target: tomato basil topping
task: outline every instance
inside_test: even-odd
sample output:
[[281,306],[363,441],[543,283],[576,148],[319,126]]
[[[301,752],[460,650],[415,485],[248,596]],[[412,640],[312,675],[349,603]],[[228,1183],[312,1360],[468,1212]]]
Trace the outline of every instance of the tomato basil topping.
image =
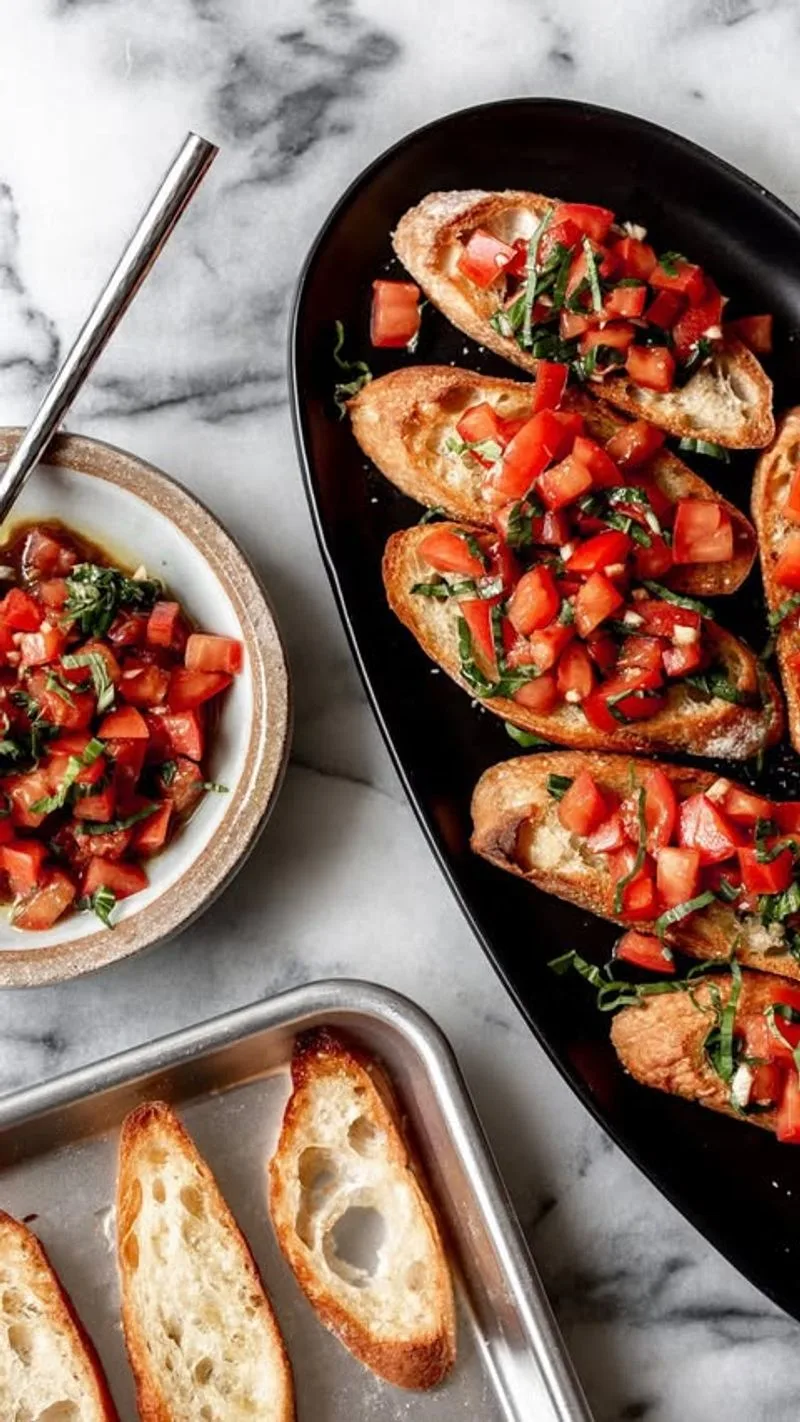
[[668,588],[673,570],[693,564],[729,562],[734,555],[734,528],[726,508],[714,499],[669,500],[646,465],[664,437],[643,420],[622,425],[604,447],[586,435],[582,415],[554,407],[564,390],[566,367],[542,361],[536,373],[530,417],[506,421],[487,400],[469,407],[444,439],[444,451],[478,469],[495,532],[434,526],[417,550],[432,571],[411,588],[416,595],[457,603],[461,673],[477,696],[508,696],[530,711],[548,715],[564,703],[580,709],[592,727],[609,734],[625,723],[647,719],[664,709],[670,686],[681,681],[697,699],[719,698],[744,703],[758,698],[740,690],[714,662],[713,644],[707,633],[709,608]]
[[11,922],[21,929],[46,930],[70,909],[92,908],[106,924],[116,902],[148,886],[144,861],[161,850],[206,791],[225,789],[210,782],[204,768],[213,724],[208,713],[242,667],[241,642],[194,630],[179,603],[141,569],[132,576],[109,564],[101,552],[58,524],[25,526],[4,550],[1,575],[7,589],[0,603],[0,893],[12,901]]
[[[566,363],[579,379],[599,381],[623,370],[638,386],[664,393],[683,381],[711,356],[722,335],[723,298],[713,281],[696,265],[674,250],[659,254],[645,239],[644,229],[616,223],[614,212],[599,206],[577,203],[556,203],[546,209],[529,238],[507,243],[487,229],[478,227],[463,240],[457,266],[461,275],[476,286],[497,291],[498,305],[490,321],[496,331],[535,357]],[[767,333],[760,327],[750,333],[751,341],[767,341]]]

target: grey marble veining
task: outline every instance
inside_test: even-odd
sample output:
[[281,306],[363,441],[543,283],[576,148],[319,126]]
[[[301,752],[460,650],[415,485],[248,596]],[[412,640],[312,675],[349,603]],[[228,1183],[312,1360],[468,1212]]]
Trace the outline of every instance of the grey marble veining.
[[800,1412],[796,1359],[800,1331],[722,1261],[601,1134],[534,1043],[470,936],[412,820],[364,701],[317,555],[296,468],[286,402],[285,329],[292,288],[302,256],[333,201],[366,162],[410,128],[465,103],[526,93],[579,97],[644,114],[709,146],[800,207],[800,153],[790,142],[797,104],[800,10],[791,0],[501,0],[454,5],[408,0],[3,0],[0,100],[0,423],[23,422],[104,278],[155,179],[189,126],[219,140],[223,150],[198,200],[96,371],[71,420],[72,427],[133,449],[195,488],[248,548],[272,590],[289,646],[298,700],[294,758],[280,804],[256,853],[231,889],[187,936],[145,958],[64,987],[0,997],[0,1089],[12,1089],[292,984],[330,974],[364,975],[406,991],[435,1013],[457,1049],[600,1422],[793,1422]]

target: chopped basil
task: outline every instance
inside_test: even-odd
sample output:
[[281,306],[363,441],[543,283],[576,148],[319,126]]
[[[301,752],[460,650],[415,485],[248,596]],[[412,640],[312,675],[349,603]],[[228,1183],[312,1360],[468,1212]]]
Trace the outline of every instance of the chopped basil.
[[513,548],[522,548],[533,543],[533,531],[532,526],[533,518],[541,515],[543,509],[536,498],[529,495],[526,499],[514,502],[509,511],[506,524],[506,543]]
[[478,561],[485,570],[489,565],[489,559],[480,544],[475,534],[459,530],[455,533],[466,545],[472,557]]
[[730,462],[729,451],[719,444],[701,439],[689,438],[682,438],[679,443],[679,449],[686,452],[693,453],[716,459],[725,463]]
[[127,829],[152,816],[160,807],[158,803],[152,802],[127,817],[108,822],[82,821],[74,826],[75,834],[92,836],[108,834]]
[[554,209],[550,206],[543,215],[529,241],[526,263],[526,281],[523,305],[522,326],[520,342],[526,349],[533,345],[532,330],[532,314],[536,293],[538,256],[541,239],[551,220]]
[[335,340],[333,350],[333,359],[339,369],[352,377],[347,381],[337,382],[334,387],[334,401],[341,419],[346,416],[346,401],[357,394],[373,377],[369,366],[362,360],[351,361],[345,358],[341,354],[345,339],[343,323],[338,319],[334,324],[335,330]]
[[110,921],[110,916],[117,903],[117,897],[113,890],[105,886],[101,886],[89,897],[84,897],[78,900],[77,905],[79,909],[93,911],[105,926],[111,929],[114,925]]
[[733,903],[739,896],[739,889],[734,885],[724,876],[720,876],[716,894],[719,899],[726,903]]
[[492,697],[508,697],[539,675],[538,669],[532,666],[522,667],[514,672],[503,672],[499,679],[493,683],[482,671],[475,658],[471,634],[466,620],[461,616],[458,620],[458,645],[461,675],[473,693],[480,699]]
[[554,311],[559,311],[563,309],[572,261],[572,250],[561,243],[557,244],[558,265],[551,293]]
[[732,704],[743,705],[751,705],[754,699],[753,693],[742,691],[732,683],[725,672],[719,669],[712,668],[707,671],[686,676],[683,680],[700,692],[705,697],[720,699]]
[[569,599],[565,598],[562,601],[557,620],[560,625],[569,626],[573,624],[575,620],[575,610],[574,605]]
[[742,988],[742,975],[738,962],[733,958],[730,965],[732,981],[727,1004],[719,1009],[719,1020],[704,1039],[704,1050],[711,1066],[718,1076],[728,1085],[732,1081],[736,1065],[736,1041],[734,1034],[737,1007]]
[[[549,962],[548,967],[560,976],[572,970],[576,971],[597,990],[596,1007],[602,1012],[613,1012],[625,1006],[641,1005],[648,997],[687,991],[692,984],[693,974],[683,980],[675,978],[659,979],[638,983],[611,978],[607,980],[599,969],[572,950]],[[700,972],[719,969],[719,962],[697,965]],[[612,965],[608,965],[605,971],[610,973]]]
[[229,793],[229,787],[219,782],[211,781],[202,781],[201,788],[208,792],[221,794],[225,794]]
[[675,278],[678,274],[678,264],[686,261],[686,258],[680,253],[676,251],[667,251],[659,256],[658,260],[658,264],[667,275]]
[[781,923],[786,919],[800,911],[800,885],[795,879],[787,890],[780,893],[760,895],[758,899],[758,915],[765,926],[775,923]]
[[51,795],[33,802],[30,808],[34,814],[48,814],[65,806],[77,779],[82,769],[92,765],[103,753],[105,749],[103,742],[93,737],[80,755],[70,755],[67,762],[64,778],[57,790]]
[[551,773],[547,776],[546,787],[549,795],[559,802],[562,799],[573,783],[573,778],[557,774]]
[[117,569],[89,563],[82,563],[75,566],[66,579],[68,594],[64,609],[65,620],[76,625],[84,635],[99,637],[107,632],[118,610],[123,606],[148,612],[162,591],[162,584],[156,579],[132,579]]
[[115,686],[109,675],[106,659],[100,652],[90,651],[74,654],[64,655],[61,660],[64,667],[69,670],[85,667],[89,669],[97,701],[96,712],[101,713],[107,710],[113,705],[115,697]]
[[537,747],[549,747],[551,743],[534,733],[523,730],[510,722],[504,722],[505,730],[509,737],[522,747],[526,749]]
[[50,669],[47,673],[46,678],[46,690],[53,692],[55,694],[70,707],[74,707],[74,699],[72,695],[73,688],[64,682],[54,670]]
[[592,301],[592,306],[595,313],[603,310],[603,300],[596,256],[589,237],[584,235],[582,239],[582,243]]
[[[694,344],[689,357],[680,364],[678,372],[678,384],[685,384],[689,376],[708,360],[713,351],[713,344],[706,336],[701,336]],[[729,462],[727,454],[714,457],[724,458],[725,462]],[[704,450],[700,449],[696,452],[704,453]]]
[[607,499],[613,506],[619,503],[632,504],[641,507],[646,521],[653,532],[662,536],[662,529],[659,521],[653,509],[646,490],[638,486],[623,486],[607,489]]
[[652,539],[637,521],[628,515],[614,511],[601,516],[610,527],[626,534],[641,546],[649,548],[652,544]]
[[715,900],[715,894],[710,891],[706,891],[693,898],[670,908],[655,920],[654,929],[660,939],[669,927],[696,912],[712,904]]
[[768,612],[767,617],[768,626],[772,629],[778,629],[786,618],[800,606],[800,593],[795,593],[784,601],[772,612]]
[[418,521],[418,525],[424,525],[440,519],[446,519],[448,516],[446,510],[440,506],[436,506],[428,509],[423,513]]
[[699,600],[675,592],[661,583],[651,580],[644,580],[644,587],[657,598],[690,611],[694,611],[703,617],[713,619],[714,615],[713,610]]
[[615,914],[621,914],[623,908],[624,892],[627,887],[643,867],[646,850],[646,839],[647,831],[645,813],[645,791],[643,787],[639,787],[637,794],[637,815],[639,839],[634,862],[629,872],[617,881],[614,894],[613,910]]
[[172,785],[176,777],[178,770],[177,762],[174,760],[167,760],[160,765],[158,774],[162,784],[167,788]]
[[445,442],[445,448],[447,452],[460,456],[467,454],[476,454],[487,460],[494,462],[500,459],[503,451],[501,447],[496,441],[489,438],[477,441],[470,441],[460,440],[454,436],[449,436]]
[[484,578],[477,582],[473,579],[466,578],[450,582],[443,576],[439,575],[432,580],[412,585],[410,593],[443,601],[453,598],[488,599],[498,596],[503,590],[502,577]]

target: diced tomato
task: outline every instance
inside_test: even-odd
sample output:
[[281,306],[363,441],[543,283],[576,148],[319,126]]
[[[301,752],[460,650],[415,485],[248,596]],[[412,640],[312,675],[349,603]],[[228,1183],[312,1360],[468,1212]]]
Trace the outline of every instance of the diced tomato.
[[781,1143],[792,1144],[800,1144],[800,1081],[796,1070],[790,1069],[786,1074],[778,1112],[776,1131],[777,1138]]
[[611,634],[597,629],[586,640],[587,649],[592,660],[602,674],[607,674],[616,666],[617,658],[617,646]]
[[536,367],[536,374],[533,389],[532,416],[544,409],[555,409],[559,404],[565,390],[569,372],[568,365],[543,360],[539,360]]
[[167,713],[148,719],[148,726],[152,728],[152,722],[157,719],[166,738],[170,754],[174,756],[184,756],[197,761],[202,760],[204,741],[203,724],[197,709],[178,713]]
[[558,245],[571,250],[581,241],[581,232],[574,222],[568,219],[561,221],[551,221],[541,237],[539,249],[539,258],[545,263]]
[[593,690],[595,683],[593,664],[585,645],[581,642],[573,641],[566,647],[558,663],[557,674],[557,686],[561,696],[572,703],[582,702]]
[[643,284],[635,286],[616,286],[606,297],[604,303],[605,312],[612,317],[637,318],[642,315],[647,295],[647,287]]
[[758,858],[758,850],[751,848],[739,848],[738,855],[744,888],[748,894],[764,894],[781,893],[791,885],[793,874],[793,857],[790,848],[784,849],[768,863],[759,863]]
[[515,588],[508,607],[508,617],[519,635],[526,636],[545,627],[554,620],[560,610],[561,598],[552,573],[547,567],[536,566],[522,576]]
[[146,637],[147,642],[152,645],[167,647],[172,646],[180,625],[181,613],[180,605],[176,602],[158,600],[154,605],[147,622]]
[[7,874],[11,890],[14,895],[23,895],[34,889],[39,883],[43,875],[43,868],[47,855],[47,846],[40,841],[32,839],[17,839],[3,845],[0,849],[0,864]]
[[[478,228],[472,234],[460,253],[457,264],[459,270],[462,274],[481,288],[487,288],[514,262],[518,254],[514,247],[502,241],[484,228]],[[396,344],[407,344],[404,340]],[[415,287],[416,294],[415,301],[419,294]]]
[[702,624],[701,614],[674,604],[656,600],[644,600],[636,603],[636,612],[643,620],[640,633],[659,637],[674,638],[676,627],[689,627],[700,633]]
[[686,299],[677,292],[662,290],[657,295],[645,313],[646,321],[662,330],[669,330],[674,324],[686,306]]
[[678,808],[674,789],[668,776],[661,769],[655,768],[646,773],[643,778],[643,785],[645,793],[645,804],[646,842],[648,851],[654,854],[670,843],[677,820]]
[[713,282],[707,281],[705,290],[700,301],[691,305],[678,319],[673,328],[672,335],[675,352],[679,361],[686,361],[693,355],[698,342],[710,332],[718,338],[722,313],[722,297]]
[[570,438],[565,426],[550,409],[542,409],[526,422],[505,449],[502,461],[493,471],[489,482],[492,491],[506,499],[522,498],[538,477],[554,459],[558,458]]
[[585,354],[596,347],[604,347],[614,350],[627,351],[634,339],[636,332],[634,326],[626,322],[608,322],[602,328],[597,327],[587,330],[581,337],[579,345],[580,353]]
[[156,811],[139,825],[134,834],[134,848],[136,852],[143,854],[150,854],[158,852],[163,846],[166,841],[173,811],[172,805],[165,801]]
[[[745,1017],[741,1025],[745,1057],[756,1059],[759,1065],[749,1065],[752,1076],[749,1102],[764,1105],[778,1102],[782,1091],[782,1073],[779,1064],[772,1060],[772,1046],[774,1041],[767,1018],[762,1014]],[[787,1053],[790,1064],[792,1055]]]
[[419,289],[414,283],[382,280],[374,280],[370,320],[370,336],[373,347],[396,348],[407,346],[417,334],[420,326]]
[[604,207],[581,203],[559,203],[556,207],[551,220],[553,225],[568,222],[572,223],[577,229],[595,242],[603,242],[614,220],[614,213]]
[[181,814],[191,808],[196,802],[203,789],[203,775],[200,767],[191,760],[182,756],[176,756],[174,772],[166,779],[162,771],[159,775],[160,794],[173,805],[176,813]]
[[624,846],[628,839],[626,828],[622,816],[616,809],[608,818],[603,821],[587,839],[587,848],[593,853],[605,853],[619,850]]
[[724,334],[741,341],[753,352],[758,355],[771,353],[773,342],[773,318],[770,314],[743,317],[726,323],[724,327]]
[[[625,919],[635,921],[645,921],[653,919],[657,915],[658,907],[655,883],[649,861],[645,859],[645,864],[623,888],[621,916]],[[620,850],[611,854],[609,858],[609,869],[612,882],[616,888],[620,880],[628,876],[634,868],[635,858],[635,851],[632,845],[627,844]]]
[[88,898],[101,888],[110,889],[119,901],[148,887],[148,878],[143,868],[139,865],[131,863],[119,863],[100,857],[93,857],[88,865],[82,883],[82,894]]
[[165,699],[169,685],[170,675],[168,671],[156,665],[128,659],[124,665],[119,685],[120,696],[130,704],[141,707],[151,707],[161,704]]
[[640,346],[632,345],[627,353],[626,368],[632,380],[641,387],[664,393],[672,389],[674,383],[675,361],[670,351],[664,346]]
[[619,652],[618,669],[620,673],[632,677],[632,684],[641,689],[656,689],[663,683],[662,644],[658,638],[635,635],[626,638]]
[[41,886],[34,890],[32,894],[15,906],[12,912],[12,922],[15,927],[31,931],[43,931],[51,928],[73,903],[77,894],[76,888],[69,876],[63,870],[55,868],[49,871]]
[[8,777],[2,781],[2,787],[10,802],[11,810],[11,818],[14,824],[27,828],[38,828],[43,822],[46,816],[43,811],[36,811],[32,808],[38,801],[46,799],[51,793],[49,778],[45,771],[41,768],[19,775]]
[[628,535],[616,530],[610,530],[580,543],[565,565],[568,573],[586,575],[617,564],[625,564],[632,547],[632,540]]
[[44,528],[32,528],[25,539],[21,560],[24,575],[27,579],[36,580],[66,577],[78,561],[77,551],[68,543],[59,539]]
[[[464,538],[446,528],[435,529],[419,543],[419,555],[437,571],[443,573],[454,573],[472,578],[481,577],[485,571],[484,563],[470,549]],[[187,648],[187,657],[192,643],[191,636]],[[192,652],[193,661],[196,655]]]
[[700,852],[694,848],[664,845],[658,852],[656,864],[657,887],[660,898],[666,907],[671,907],[685,903],[697,896],[699,890],[700,868]]
[[[55,793],[63,783],[69,768],[69,761],[74,752],[63,754],[56,753],[52,749],[44,769],[48,780],[49,793]],[[107,768],[104,756],[100,755],[88,765],[81,767],[75,779],[75,783],[84,786],[91,786],[97,784],[103,777]]]
[[670,645],[664,648],[663,655],[663,664],[666,675],[670,678],[676,679],[688,676],[700,670],[706,661],[706,655],[699,640],[694,642]]
[[785,503],[783,505],[782,511],[787,520],[793,523],[800,523],[800,466],[793,471]]
[[133,706],[125,706],[112,711],[106,715],[101,723],[97,733],[101,739],[142,739],[146,740],[149,736],[147,725],[141,713]]
[[171,671],[167,702],[171,710],[176,711],[191,709],[219,694],[231,684],[232,677],[223,673],[193,671],[186,668],[176,668]]
[[582,769],[567,790],[558,806],[558,817],[561,824],[569,832],[584,836],[592,833],[603,821],[607,816],[608,808],[604,797],[590,773]]
[[[91,656],[102,659],[108,679],[116,685],[121,675],[121,668],[112,650],[104,641],[92,640],[83,644],[78,653],[81,659]],[[66,680],[79,685],[88,685],[93,682],[93,673],[91,664],[82,660],[80,665],[73,667],[62,666],[58,673]]]
[[550,510],[559,510],[572,503],[592,486],[592,476],[587,467],[572,456],[569,456],[539,476],[537,486],[542,498]]
[[116,790],[112,783],[94,795],[80,797],[75,802],[73,813],[76,819],[109,823],[114,817],[116,802]]
[[678,257],[670,266],[670,271],[660,262],[656,264],[649,278],[650,284],[656,289],[680,293],[692,304],[698,303],[705,293],[706,280],[701,268]]
[[66,645],[66,634],[56,627],[49,627],[45,630],[21,634],[19,645],[20,657],[21,668],[46,664],[58,659]]
[[574,627],[555,623],[536,632],[508,653],[507,659],[509,666],[513,668],[524,665],[534,665],[540,672],[549,671],[554,667],[565,649],[575,637]]
[[768,813],[762,817],[767,818],[773,817],[776,821],[779,827],[783,833],[800,834],[800,801],[791,801],[789,802],[773,802]]
[[13,587],[0,602],[0,620],[13,631],[30,632],[37,631],[44,617],[43,609],[36,599],[21,589]]
[[619,470],[607,451],[594,441],[579,434],[575,440],[572,453],[573,457],[586,467],[591,475],[593,485],[597,487],[614,487],[622,484],[623,480]]
[[142,646],[146,639],[148,614],[121,612],[118,613],[107,634],[108,640],[116,646]]
[[637,420],[622,425],[606,443],[606,451],[617,465],[627,468],[635,468],[646,462],[662,447],[665,437],[664,432],[645,420]]
[[732,560],[734,549],[733,529],[730,517],[724,508],[714,500],[681,499],[677,502],[673,535],[673,560],[679,564],[691,564],[707,562],[728,562]]
[[716,804],[701,793],[688,798],[680,805],[678,838],[681,846],[699,849],[701,866],[721,862],[733,856],[743,842],[742,833]]
[[580,636],[585,637],[624,603],[624,597],[603,572],[594,572],[578,592],[575,604],[575,625]]
[[663,537],[648,530],[649,546],[636,545],[633,550],[633,575],[637,580],[659,579],[673,567],[673,557],[671,549]]
[[657,258],[654,249],[647,243],[638,239],[630,237],[626,237],[614,243],[612,250],[617,258],[624,276],[630,278],[636,278],[644,283],[648,281],[655,267]]
[[514,693],[513,700],[533,713],[548,714],[559,701],[559,695],[555,677],[550,673],[546,673],[525,684]]
[[644,969],[668,975],[674,974],[676,970],[672,954],[657,936],[642,933],[631,929],[617,943],[614,950],[614,957]]
[[773,574],[778,583],[795,591],[800,591],[800,533],[791,534],[785,542],[774,565]]
[[68,598],[69,590],[66,580],[62,578],[52,578],[39,583],[37,589],[38,596],[48,609],[61,612],[65,606]]
[[491,616],[492,606],[489,600],[481,599],[464,599],[459,605],[459,611],[466,622],[470,635],[474,652],[484,671],[494,679],[498,674],[498,669]]
[[500,419],[495,408],[488,401],[482,401],[467,408],[456,425],[456,430],[461,439],[468,443],[478,443],[490,440],[504,447],[507,442],[503,432],[503,423]]
[[620,722],[647,720],[660,713],[666,705],[666,696],[656,691],[639,686],[626,675],[607,680],[582,704],[586,717],[595,728],[607,732],[618,732]]
[[581,335],[589,329],[594,323],[595,318],[582,313],[563,310],[560,316],[559,331],[562,339],[569,340]]
[[[778,808],[774,807],[769,800],[744,789],[737,785],[732,784],[725,794],[722,804],[727,816],[738,823],[753,825],[760,819],[770,819]],[[781,826],[781,828],[795,830],[800,829],[800,817],[797,824],[790,826]]]
[[70,731],[82,730],[90,725],[94,714],[96,700],[92,691],[75,688],[69,694],[69,702],[62,693],[47,688],[47,673],[39,669],[32,672],[28,680],[27,689],[30,695],[39,705],[43,718],[50,723]]

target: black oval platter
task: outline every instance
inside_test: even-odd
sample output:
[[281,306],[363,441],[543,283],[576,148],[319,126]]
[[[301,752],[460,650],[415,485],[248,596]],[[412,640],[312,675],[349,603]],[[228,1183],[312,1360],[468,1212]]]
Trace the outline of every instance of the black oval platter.
[[[677,1207],[751,1280],[800,1319],[800,1150],[780,1146],[768,1133],[639,1086],[622,1074],[608,1040],[609,1020],[595,1010],[593,992],[578,977],[556,978],[547,960],[573,946],[600,965],[608,958],[617,930],[488,866],[468,850],[470,791],[486,766],[519,753],[498,719],[479,708],[429,662],[388,610],[380,578],[381,553],[389,533],[417,522],[422,509],[395,490],[368,464],[332,403],[334,321],[345,323],[347,355],[366,359],[376,375],[406,363],[453,363],[495,374],[525,376],[477,347],[428,305],[416,354],[370,350],[367,326],[373,278],[403,274],[392,254],[389,234],[404,211],[432,189],[517,187],[602,204],[649,229],[657,248],[684,251],[707,268],[731,299],[730,314],[772,311],[776,319],[776,351],[767,364],[776,386],[776,411],[800,398],[800,219],[741,173],[684,139],[630,115],[563,100],[520,99],[464,110],[416,131],[379,158],[347,191],[325,224],[302,272],[294,313],[290,359],[295,429],[315,528],[347,633],[382,732],[430,845],[472,928],[536,1035],[583,1102],[616,1141]],[[720,619],[760,647],[766,636],[758,570],[739,594],[719,603]],[[743,453],[726,465],[690,458],[700,473],[746,509],[754,456]],[[758,782],[785,795],[800,795],[795,756],[784,746],[772,754]]]

